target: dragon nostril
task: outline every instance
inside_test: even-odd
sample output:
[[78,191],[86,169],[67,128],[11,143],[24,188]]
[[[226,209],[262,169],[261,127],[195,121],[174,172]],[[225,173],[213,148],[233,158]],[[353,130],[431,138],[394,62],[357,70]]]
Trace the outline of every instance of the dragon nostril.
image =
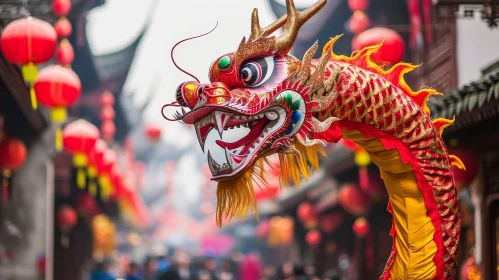
[[198,89],[199,85],[199,83],[191,81],[187,82],[185,82],[179,85],[176,90],[176,97],[177,101],[181,106],[188,107],[194,107],[197,103],[199,99]]

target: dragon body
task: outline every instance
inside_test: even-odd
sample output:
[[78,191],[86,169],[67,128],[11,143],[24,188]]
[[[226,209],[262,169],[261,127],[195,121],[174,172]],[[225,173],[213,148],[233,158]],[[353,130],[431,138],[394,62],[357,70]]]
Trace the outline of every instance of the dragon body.
[[[381,45],[364,48],[351,57],[336,55],[332,49],[339,35],[326,44],[320,59],[312,59],[318,48],[317,43],[309,49],[301,61],[288,54],[300,27],[326,3],[322,0],[302,13],[298,12],[291,0],[287,0],[288,14],[265,28],[260,27],[256,8],[253,12],[251,34],[248,39],[244,38],[236,52],[227,54],[217,59],[210,68],[210,83],[186,82],[177,87],[176,98],[183,110],[175,115],[176,119],[194,125],[201,146],[208,155],[208,161],[214,180],[219,182],[217,190],[217,222],[235,216],[243,217],[251,209],[257,210],[253,187],[254,181],[265,185],[263,164],[267,156],[277,153],[280,160],[282,185],[292,181],[296,184],[309,176],[313,169],[318,169],[321,145],[327,142],[336,142],[342,138],[352,140],[365,149],[372,161],[379,167],[389,195],[388,210],[392,213],[393,223],[391,234],[394,238],[393,249],[381,279],[453,279],[457,266],[458,243],[461,223],[457,198],[451,166],[464,167],[457,157],[448,155],[440,133],[454,120],[439,119],[431,120],[426,101],[431,94],[438,94],[434,89],[423,89],[414,93],[406,83],[403,76],[417,67],[406,63],[400,63],[387,70],[372,61],[371,56]],[[268,36],[283,25],[284,33],[278,38]],[[227,140],[226,135],[233,132],[238,136]],[[214,156],[218,149],[222,157]]]

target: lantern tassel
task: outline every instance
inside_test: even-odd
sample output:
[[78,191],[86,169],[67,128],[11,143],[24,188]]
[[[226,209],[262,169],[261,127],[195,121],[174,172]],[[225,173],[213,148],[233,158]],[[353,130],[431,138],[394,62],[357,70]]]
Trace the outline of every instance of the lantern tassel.
[[61,151],[62,149],[63,144],[62,141],[62,132],[60,127],[59,125],[56,129],[55,138],[55,146],[57,151]]
[[65,234],[64,233],[61,237],[61,244],[64,249],[67,249],[69,247],[70,243],[69,237]]
[[33,87],[31,83],[30,86],[30,97],[33,110],[36,110],[38,107],[37,99],[36,96],[34,87]]
[[84,188],[86,183],[85,172],[83,169],[84,168],[78,168],[77,173],[77,185],[79,189],[83,189]]
[[95,183],[96,182],[91,181],[89,184],[89,190],[88,190],[90,195],[93,197],[97,194],[97,187]]
[[367,167],[363,166],[359,167],[359,180],[361,188],[365,190],[365,189],[369,188],[369,179]]
[[8,201],[9,199],[9,187],[8,178],[3,178],[2,183],[2,198],[4,202]]

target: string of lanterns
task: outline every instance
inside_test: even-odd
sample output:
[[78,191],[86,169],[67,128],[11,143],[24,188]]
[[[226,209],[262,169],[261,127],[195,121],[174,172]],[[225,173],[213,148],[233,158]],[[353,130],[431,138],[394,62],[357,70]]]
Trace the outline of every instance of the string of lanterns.
[[100,114],[101,124],[100,130],[103,137],[108,143],[112,143],[113,140],[116,133],[116,127],[114,122],[115,116],[115,111],[113,107],[115,102],[114,96],[110,91],[106,91],[101,98],[101,110]]
[[[71,0],[54,0],[52,4],[53,13],[60,18],[53,26],[46,22],[30,16],[13,21],[6,26],[1,35],[0,39],[2,52],[8,62],[20,66],[23,78],[29,89],[33,109],[38,109],[38,102],[51,110],[51,120],[57,125],[56,134],[56,149],[60,151],[62,147],[60,126],[67,117],[66,109],[74,104],[79,98],[81,91],[81,83],[79,77],[70,67],[74,59],[74,50],[67,37],[71,35],[72,29],[71,24],[66,17],[71,9]],[[39,65],[46,63],[53,58],[55,53],[55,60],[61,65],[51,65],[38,71]]]
[[366,13],[366,11],[369,5],[369,0],[349,0],[348,3],[350,9],[353,13],[349,21],[349,26],[351,33],[358,34],[369,28],[371,24],[370,20]]

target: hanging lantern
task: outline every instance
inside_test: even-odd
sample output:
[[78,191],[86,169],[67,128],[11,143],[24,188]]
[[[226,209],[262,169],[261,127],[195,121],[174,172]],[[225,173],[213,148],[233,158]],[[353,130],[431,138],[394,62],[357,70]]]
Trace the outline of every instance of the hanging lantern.
[[[41,104],[51,109],[51,120],[60,124],[66,119],[67,115],[66,108],[71,106],[76,102],[80,95],[81,89],[81,83],[79,78],[73,70],[57,65],[53,65],[41,70],[38,78],[34,84],[36,95]],[[59,151],[62,147],[60,128],[58,125],[56,136],[56,147]]]
[[339,194],[339,201],[341,206],[348,212],[353,215],[357,216],[364,215],[367,211],[369,207],[369,201],[367,197],[361,190],[359,187],[353,184],[346,184],[341,187]]
[[77,214],[73,208],[69,206],[63,206],[59,208],[57,212],[56,223],[61,231],[62,234],[61,239],[61,244],[64,248],[68,248],[69,246],[69,239],[68,235],[71,230],[73,229],[77,222],[78,218]]
[[57,34],[53,27],[47,22],[31,17],[27,17],[13,21],[6,26],[1,34],[0,45],[4,56],[9,62],[20,66],[24,81],[29,85],[32,105],[33,109],[37,109],[37,102],[34,90],[32,86],[37,79],[38,71],[37,64],[45,63],[51,59],[55,51],[57,40]]
[[101,132],[104,139],[109,142],[113,142],[112,141],[116,133],[116,129],[115,125],[113,121],[106,121],[101,124]]
[[71,0],[53,0],[52,5],[52,9],[54,14],[59,17],[66,16],[68,15],[71,9],[72,4]]
[[103,93],[101,97],[101,107],[105,107],[110,106],[111,108],[114,104],[115,100],[113,94],[109,91],[107,91]]
[[89,220],[91,220],[94,216],[98,215],[100,211],[97,202],[94,198],[89,195],[85,193],[80,193],[77,198],[75,203],[75,207],[78,213],[83,217]]
[[100,113],[100,118],[102,122],[109,121],[111,121],[115,119],[115,111],[112,106],[105,106],[107,107],[103,107]]
[[100,135],[98,129],[92,124],[87,121],[81,119],[68,124],[63,131],[63,143],[65,150],[73,155],[73,163],[77,170],[77,186],[82,190],[86,184],[85,168],[88,164],[88,156],[92,151]]
[[54,28],[59,39],[60,38],[66,38],[70,36],[72,32],[72,26],[70,22],[67,18],[63,17],[62,17],[54,24]]
[[361,33],[363,31],[369,28],[371,24],[369,17],[363,12],[361,11],[355,11],[352,15],[349,21],[349,27],[351,32],[355,34]]
[[368,233],[370,229],[370,228],[369,224],[365,218],[361,217],[358,217],[354,223],[352,228],[355,234],[360,238],[364,238]]
[[333,233],[339,226],[343,221],[344,217],[343,213],[337,211],[330,214],[324,215],[320,220],[320,229],[326,233]]
[[386,28],[380,27],[376,27],[367,30],[357,35],[352,41],[352,48],[355,52],[363,48],[374,45],[383,44],[377,52],[371,54],[371,59],[379,65],[387,64],[388,65],[393,65],[402,61],[405,54],[405,44],[403,38],[396,31]]
[[316,230],[311,230],[306,234],[305,239],[307,244],[313,246],[317,246],[320,244],[322,237],[320,232]]
[[25,144],[21,140],[14,138],[7,138],[0,141],[0,171],[3,178],[2,183],[2,197],[4,201],[7,201],[9,197],[9,179],[13,173],[24,164],[26,158],[27,150]]
[[67,66],[71,65],[73,63],[75,54],[74,55],[74,50],[71,44],[67,39],[62,39],[56,51],[56,57],[57,61],[60,65]]
[[348,4],[351,10],[354,11],[361,11],[365,12],[367,9],[369,5],[369,0],[348,0]]
[[478,161],[474,152],[470,150],[455,148],[448,150],[450,155],[455,155],[461,160],[464,165],[465,169],[461,169],[455,166],[452,166],[456,188],[459,190],[463,189],[469,186],[469,185],[474,179],[478,173]]
[[146,124],[145,130],[144,132],[146,137],[149,141],[151,144],[155,144],[160,140],[161,136],[161,128],[158,126],[154,124],[148,124],[147,126]]
[[318,214],[314,207],[311,203],[307,202],[302,202],[298,207],[297,212],[297,216],[300,221],[304,224],[306,228],[313,228],[317,226],[318,218]]

